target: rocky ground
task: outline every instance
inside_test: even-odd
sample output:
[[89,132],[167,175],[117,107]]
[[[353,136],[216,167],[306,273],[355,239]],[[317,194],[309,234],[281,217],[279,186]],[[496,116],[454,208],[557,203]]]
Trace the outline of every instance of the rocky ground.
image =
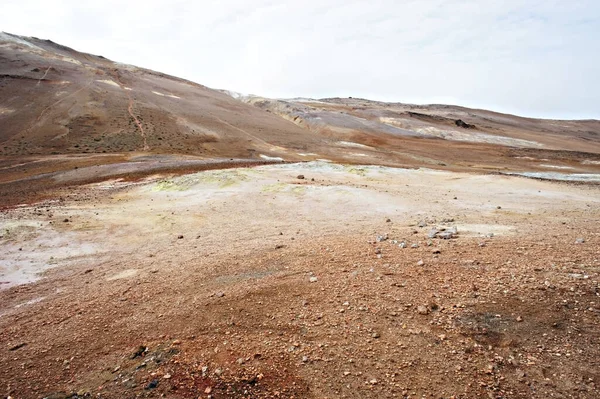
[[55,199],[2,211],[0,318],[0,395],[13,398],[142,397],[193,398],[366,398],[406,397],[463,398],[598,398],[600,339],[599,267],[599,186],[561,183],[506,176],[340,165],[318,162],[210,171],[180,176],[154,176],[133,182],[113,180],[55,192]]

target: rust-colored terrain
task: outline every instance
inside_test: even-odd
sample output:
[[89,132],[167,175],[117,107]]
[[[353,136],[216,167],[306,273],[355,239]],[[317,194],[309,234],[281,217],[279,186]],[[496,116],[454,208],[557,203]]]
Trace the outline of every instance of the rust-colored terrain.
[[195,83],[76,51],[49,41],[1,33],[0,42],[0,397],[26,398],[599,398],[600,361],[600,121],[537,120],[454,106],[391,104],[359,99],[270,99],[210,89]]

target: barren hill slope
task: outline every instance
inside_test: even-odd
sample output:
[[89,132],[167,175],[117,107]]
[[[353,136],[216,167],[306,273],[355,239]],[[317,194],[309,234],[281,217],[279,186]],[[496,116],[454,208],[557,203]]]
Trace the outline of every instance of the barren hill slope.
[[600,122],[537,120],[453,106],[437,105],[420,106],[349,98],[276,100],[253,96],[240,96],[146,69],[111,61],[103,57],[80,52],[47,40],[0,33],[0,204],[5,206],[25,201],[31,194],[62,185],[83,184],[111,177],[138,177],[162,171],[190,171],[210,168],[287,161],[327,161],[400,167],[423,167],[448,170],[502,173],[535,173],[560,172],[597,174],[600,169]]
[[136,151],[231,157],[251,157],[254,152],[287,154],[286,148],[303,148],[310,144],[315,145],[317,137],[276,116],[239,102],[224,94],[201,85],[142,68],[116,63],[99,56],[82,53],[46,40],[16,36],[4,33],[0,37],[0,155],[11,155],[97,153],[112,153]]

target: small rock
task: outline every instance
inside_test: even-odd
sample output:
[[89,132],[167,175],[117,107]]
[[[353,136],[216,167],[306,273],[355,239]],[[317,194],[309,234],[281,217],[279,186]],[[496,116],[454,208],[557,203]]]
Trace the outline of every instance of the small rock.
[[401,248],[406,248],[407,244],[403,241],[404,242],[401,242],[398,246]]
[[159,385],[159,381],[155,379],[155,380],[150,381],[145,387],[146,390],[154,389]]
[[139,346],[132,354],[130,357],[130,359],[134,359],[143,355],[147,352],[148,348],[145,346]]
[[222,370],[220,368],[216,368],[218,369],[215,369],[214,373],[218,376],[220,376],[222,374]]
[[411,245],[411,248],[417,248],[420,246],[416,243],[415,243]]
[[380,338],[380,334],[377,332],[375,332],[371,334],[372,338],[376,338],[374,339]]
[[420,260],[417,262],[417,266],[422,266],[424,265],[424,261],[422,260]]
[[301,174],[297,176],[297,180],[298,179],[302,180],[305,179],[305,176]]
[[386,220],[387,223],[390,223],[391,221],[390,217],[389,219],[388,217]]
[[497,209],[502,209],[501,206],[497,206]]
[[577,244],[581,244],[585,243],[585,239],[583,238],[577,238],[575,242]]
[[218,292],[214,294],[215,296],[220,298],[225,296],[225,293],[221,291],[219,292]]
[[165,379],[170,379],[171,378],[171,374],[166,374],[162,377]]
[[309,360],[307,356],[303,356],[302,358],[302,362],[306,363]]
[[439,231],[438,230],[434,228],[435,229],[431,229],[428,233],[428,238],[434,238],[438,235]]
[[434,249],[432,252],[432,254],[441,254],[441,250],[439,249]]
[[383,234],[385,235],[378,235],[376,241],[378,242],[382,242],[388,240],[388,234]]
[[418,223],[418,227],[422,228],[427,226],[427,223],[425,221],[421,221]]
[[212,392],[212,388],[211,387],[207,387],[204,391],[205,394],[210,394]]
[[312,276],[309,278],[309,282],[313,283],[318,281],[318,278],[316,276]]
[[182,239],[185,237],[182,235],[178,235],[177,239],[178,237],[178,239]]
[[372,379],[368,382],[372,385],[376,385],[378,383],[377,379]]
[[426,315],[430,312],[428,307],[421,305],[417,307],[417,312],[422,315]]
[[524,319],[520,316],[519,315],[516,319],[517,322],[522,322],[523,320]]
[[588,279],[589,277],[590,276],[578,273],[569,273],[568,276],[572,278],[579,279]]
[[437,237],[441,239],[449,239],[453,238],[455,234],[452,231],[448,230],[449,231],[445,231],[438,234]]

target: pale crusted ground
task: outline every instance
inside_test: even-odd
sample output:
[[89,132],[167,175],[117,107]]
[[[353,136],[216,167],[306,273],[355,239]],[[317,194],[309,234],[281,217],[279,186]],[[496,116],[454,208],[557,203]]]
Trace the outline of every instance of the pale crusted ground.
[[[338,165],[320,162],[201,172],[177,177],[153,177],[134,183],[112,181],[90,185],[63,194],[63,202],[47,202],[2,212],[1,279],[0,354],[0,394],[17,398],[78,395],[121,398],[126,397],[351,397],[597,397],[600,304],[598,298],[600,196],[598,186],[578,186],[505,176]],[[458,227],[458,237],[450,240],[427,239],[430,228]],[[40,277],[35,272],[47,269],[42,279],[28,285],[14,285]],[[386,234],[389,239],[377,243],[376,236]]]

